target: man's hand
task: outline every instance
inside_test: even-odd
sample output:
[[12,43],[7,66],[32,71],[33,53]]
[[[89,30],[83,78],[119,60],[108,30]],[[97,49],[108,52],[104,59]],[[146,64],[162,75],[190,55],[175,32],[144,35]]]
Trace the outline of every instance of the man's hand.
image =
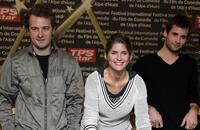
[[149,105],[149,115],[152,126],[156,128],[162,128],[163,126],[163,122],[162,117],[158,111],[157,111],[155,107],[154,109],[154,107]]
[[188,113],[187,113],[183,119],[182,124],[181,122],[181,127],[184,127],[186,129],[191,130],[195,128],[197,126],[198,122],[198,116],[197,118],[198,112],[198,106],[197,105],[192,103],[190,106],[190,109]]

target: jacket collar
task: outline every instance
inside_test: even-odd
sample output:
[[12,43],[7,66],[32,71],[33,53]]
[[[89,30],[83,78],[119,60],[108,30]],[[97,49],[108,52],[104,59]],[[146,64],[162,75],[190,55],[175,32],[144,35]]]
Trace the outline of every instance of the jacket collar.
[[[52,49],[51,53],[55,53],[58,52],[58,48],[55,42],[52,41]],[[33,49],[33,45],[31,44],[28,48],[28,53],[31,55],[35,56],[36,55]]]

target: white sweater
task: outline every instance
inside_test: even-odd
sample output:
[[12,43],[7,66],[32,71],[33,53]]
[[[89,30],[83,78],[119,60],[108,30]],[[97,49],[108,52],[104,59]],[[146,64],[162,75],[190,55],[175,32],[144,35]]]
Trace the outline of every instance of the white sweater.
[[130,115],[129,117],[130,112],[134,109],[135,114],[136,118],[136,126],[137,130],[151,130],[151,127],[148,114],[147,96],[146,91],[146,87],[143,80],[139,75],[135,74],[129,72],[129,81],[123,94],[117,102],[113,103],[110,99],[107,92],[104,80],[102,76],[98,71],[95,71],[89,75],[86,81],[85,90],[85,92],[84,113],[82,121],[82,128],[80,129],[84,128],[84,130],[131,130],[132,127],[130,121]]

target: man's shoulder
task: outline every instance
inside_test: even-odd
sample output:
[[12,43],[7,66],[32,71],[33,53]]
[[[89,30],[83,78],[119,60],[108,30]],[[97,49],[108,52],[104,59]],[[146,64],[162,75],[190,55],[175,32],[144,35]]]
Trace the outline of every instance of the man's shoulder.
[[196,65],[197,61],[194,57],[187,55],[182,55],[184,54],[180,55],[180,57],[183,61],[184,62],[191,63],[195,63]]
[[58,50],[58,58],[62,58],[62,60],[64,64],[64,65],[71,66],[75,67],[77,65],[75,64],[79,64],[78,63],[75,57],[73,57],[70,53],[66,51]]
[[13,59],[19,59],[21,56],[22,58],[28,54],[28,49],[27,48],[23,48],[25,49],[18,50],[14,53],[9,56]]
[[140,71],[144,71],[142,70],[147,69],[151,66],[155,64],[153,63],[157,63],[157,57],[158,57],[156,53],[152,53],[154,54],[149,54],[141,57],[137,59],[135,63],[133,65],[132,69],[136,71],[138,74],[139,72]]
[[62,56],[64,60],[75,61],[75,57],[72,56],[69,52],[58,49],[58,53],[61,58]]
[[156,53],[152,53],[154,54],[150,54],[142,56],[138,58],[138,61],[142,62],[146,62],[151,61],[154,59],[156,59],[157,55]]

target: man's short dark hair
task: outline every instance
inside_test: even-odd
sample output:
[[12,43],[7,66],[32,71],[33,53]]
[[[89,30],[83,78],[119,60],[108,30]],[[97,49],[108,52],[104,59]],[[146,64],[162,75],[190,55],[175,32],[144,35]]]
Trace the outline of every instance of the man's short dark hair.
[[31,15],[33,15],[39,17],[49,18],[50,19],[52,28],[55,28],[56,21],[55,20],[55,16],[52,11],[50,7],[46,4],[36,4],[29,10],[28,10],[27,14],[25,16],[24,23],[25,21],[25,26],[28,30],[29,26],[29,20]]
[[177,14],[179,15],[176,15],[171,19],[169,21],[166,25],[166,31],[167,33],[171,30],[173,25],[175,25],[182,28],[185,28],[189,30],[189,34],[190,32],[192,27],[191,20],[185,15]]

